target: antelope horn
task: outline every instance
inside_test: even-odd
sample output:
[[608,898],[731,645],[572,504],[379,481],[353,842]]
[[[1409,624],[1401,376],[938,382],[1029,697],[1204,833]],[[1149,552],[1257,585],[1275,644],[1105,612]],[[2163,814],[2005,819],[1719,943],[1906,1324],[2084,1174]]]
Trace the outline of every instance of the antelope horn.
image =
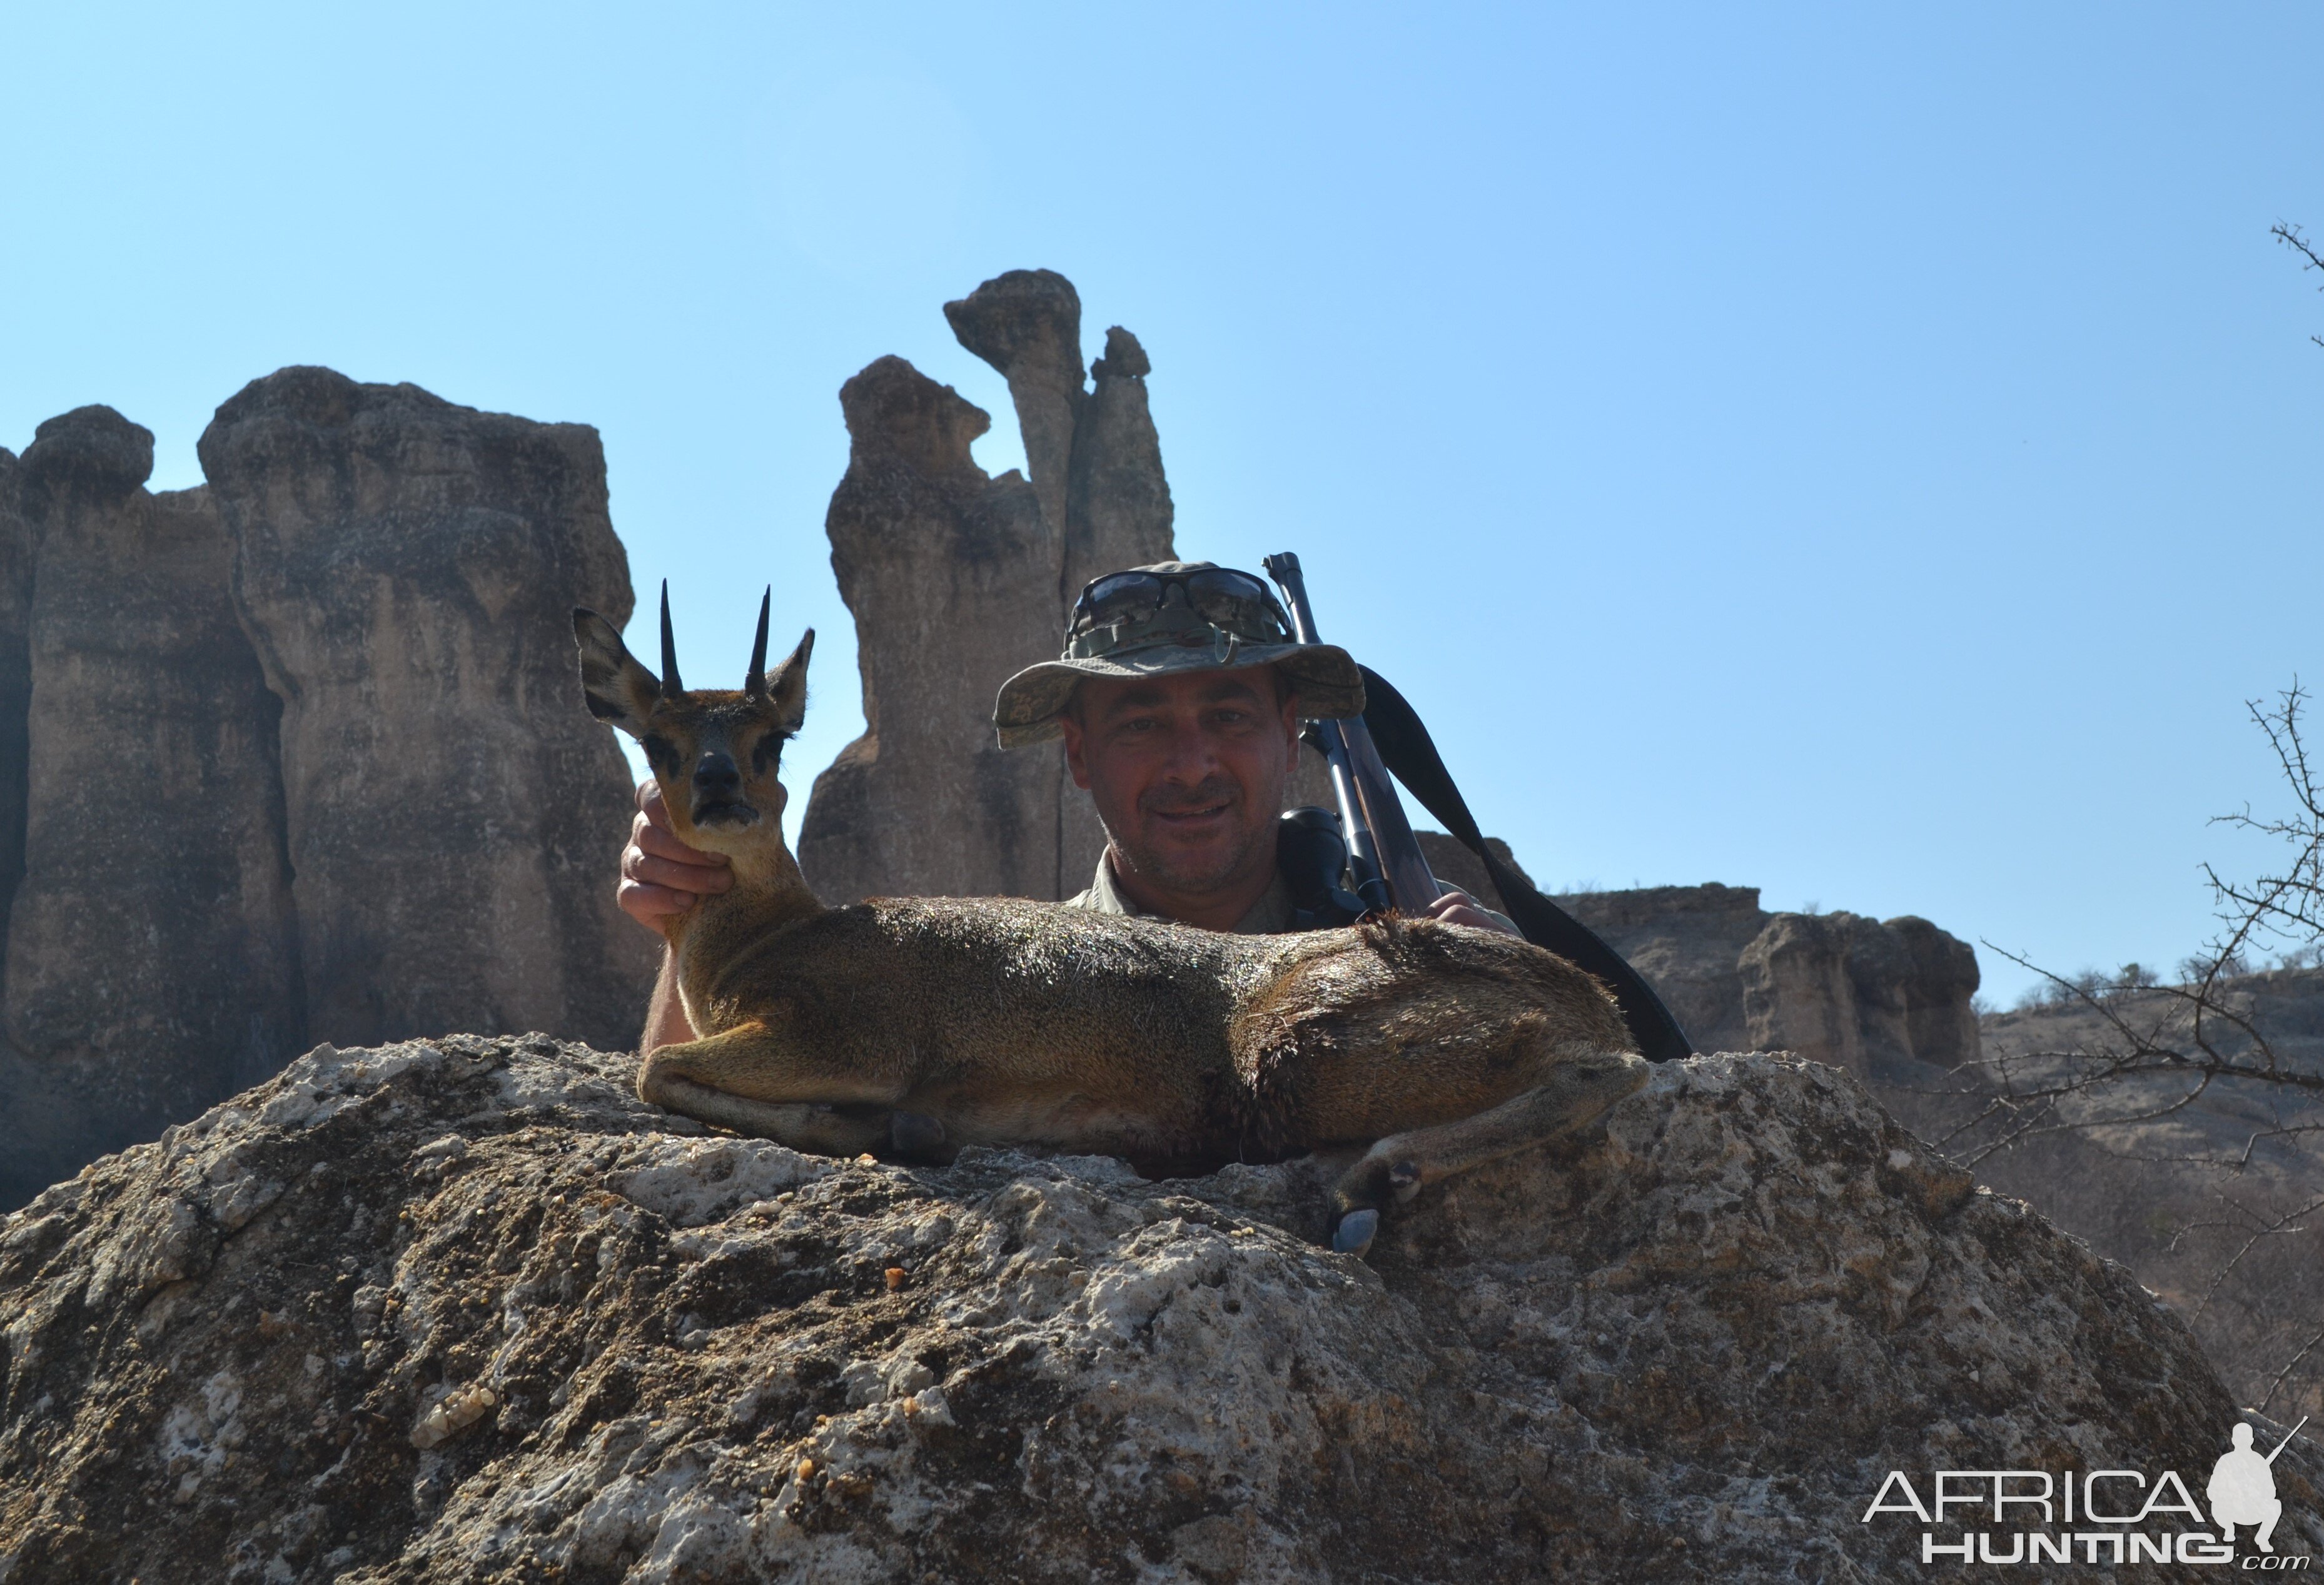
[[754,696],[763,696],[766,691],[765,670],[770,608],[771,589],[770,585],[763,596],[754,644],[745,684],[745,692]]
[[665,697],[674,697],[684,691],[678,667],[668,593],[668,585],[665,578],[661,591],[660,622],[662,655],[661,695]]

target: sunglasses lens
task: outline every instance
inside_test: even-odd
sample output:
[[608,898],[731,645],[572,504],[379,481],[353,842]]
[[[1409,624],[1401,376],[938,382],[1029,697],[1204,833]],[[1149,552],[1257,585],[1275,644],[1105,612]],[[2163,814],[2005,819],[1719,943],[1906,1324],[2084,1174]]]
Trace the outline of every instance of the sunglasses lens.
[[1080,600],[1090,625],[1105,625],[1153,611],[1160,605],[1164,590],[1161,580],[1149,573],[1128,572],[1108,576],[1090,583]]
[[1192,575],[1185,581],[1189,603],[1207,620],[1247,638],[1273,637],[1284,630],[1267,586],[1249,575],[1229,569],[1210,569]]

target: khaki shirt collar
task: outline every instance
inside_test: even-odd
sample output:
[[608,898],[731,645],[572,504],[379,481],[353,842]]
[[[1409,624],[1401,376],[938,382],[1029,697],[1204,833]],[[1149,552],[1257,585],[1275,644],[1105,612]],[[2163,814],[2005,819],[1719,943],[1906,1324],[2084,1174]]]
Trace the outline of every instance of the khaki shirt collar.
[[[1293,927],[1295,907],[1287,884],[1278,871],[1266,892],[1235,925],[1231,934],[1259,935],[1288,933]],[[1138,908],[1118,887],[1109,848],[1101,857],[1090,889],[1070,899],[1067,905],[1102,913],[1143,917],[1162,917]]]

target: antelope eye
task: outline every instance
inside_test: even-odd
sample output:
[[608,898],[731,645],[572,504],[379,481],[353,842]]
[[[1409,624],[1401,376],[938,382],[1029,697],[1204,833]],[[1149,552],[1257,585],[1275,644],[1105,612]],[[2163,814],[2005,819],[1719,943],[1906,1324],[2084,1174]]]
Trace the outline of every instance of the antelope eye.
[[763,775],[779,759],[783,742],[781,734],[771,731],[761,736],[754,746],[752,753],[752,771],[754,775]]
[[658,769],[674,769],[678,762],[678,752],[670,741],[658,733],[649,733],[642,741],[642,747],[650,763]]

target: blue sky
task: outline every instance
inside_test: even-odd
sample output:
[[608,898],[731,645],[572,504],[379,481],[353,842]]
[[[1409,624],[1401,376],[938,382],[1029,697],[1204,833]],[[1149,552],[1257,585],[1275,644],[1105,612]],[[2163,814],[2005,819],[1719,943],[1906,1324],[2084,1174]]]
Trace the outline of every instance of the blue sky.
[[[2324,300],[2268,226],[2324,221],[2313,77],[2324,22],[2315,6],[1590,7],[498,6],[18,7],[0,120],[0,444],[21,449],[42,418],[103,401],[157,432],[159,488],[198,482],[193,441],[218,401],[278,365],[316,362],[486,408],[598,426],[638,587],[673,579],[691,668],[742,668],[757,585],[774,582],[779,634],[818,627],[818,698],[796,763],[817,768],[858,730],[851,628],[830,576],[821,513],[845,461],[836,387],[873,356],[899,352],[995,414],[979,455],[995,471],[1021,461],[999,378],[952,343],[938,305],[1007,267],[1049,266],[1079,284],[1090,354],[1116,321],[1144,339],[1184,552],[1250,566],[1273,548],[1302,552],[1324,622],[1418,704],[1483,819],[1546,882],[1758,884],[1768,906],[1917,914],[2061,968],[2176,961],[2208,928],[2199,862],[2260,862],[2206,817],[2281,800],[2242,701],[2324,673],[2319,483]],[[1989,993],[2006,1000],[2027,976],[1982,950]]]

